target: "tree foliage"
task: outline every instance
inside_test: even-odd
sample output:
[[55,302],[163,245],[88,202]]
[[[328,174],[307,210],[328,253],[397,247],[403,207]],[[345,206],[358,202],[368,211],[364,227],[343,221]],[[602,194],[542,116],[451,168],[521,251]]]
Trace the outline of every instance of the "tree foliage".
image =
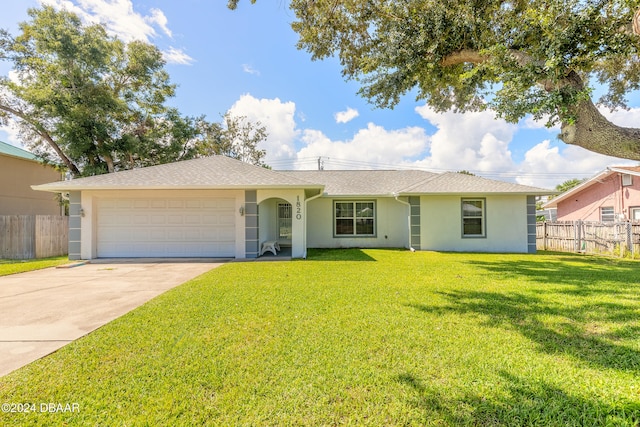
[[[140,41],[124,42],[108,35],[103,25],[84,25],[74,13],[49,7],[29,10],[30,21],[21,24],[19,36],[14,37],[6,31],[0,31],[0,59],[12,62],[14,73],[0,78],[0,119],[5,123],[11,120],[18,126],[22,137],[39,154],[54,153],[75,176],[90,175],[175,161],[207,154],[225,154],[260,164],[264,153],[256,149],[256,144],[266,137],[266,130],[258,124],[245,123],[245,128],[229,129],[222,124],[207,122],[204,117],[184,117],[175,109],[167,106],[167,100],[175,94],[175,86],[170,81],[161,52],[154,46]],[[247,149],[239,154],[228,149],[229,141],[243,142]],[[236,123],[243,119],[226,117],[227,123]],[[246,155],[252,149],[254,157]]]
[[[587,179],[582,179],[574,178],[565,181],[557,185],[556,184],[555,190],[559,192],[563,193],[585,182],[586,180]],[[552,198],[551,196],[550,199]]]
[[[596,108],[596,102],[611,108],[625,108],[627,94],[640,88],[640,38],[634,30],[634,13],[638,24],[639,0],[364,0],[291,0],[290,6],[297,16],[291,27],[299,34],[298,47],[311,53],[313,60],[338,56],[344,78],[357,80],[362,85],[359,93],[381,107],[394,107],[405,94],[414,94],[436,110],[476,111],[491,108],[501,117],[515,123],[529,113],[537,119],[548,119],[548,125],[562,124],[560,139],[599,153],[640,160],[640,129],[619,127],[608,121]],[[595,82],[606,87],[603,96],[594,102],[592,95]],[[235,8],[239,0],[229,0],[229,8]]]

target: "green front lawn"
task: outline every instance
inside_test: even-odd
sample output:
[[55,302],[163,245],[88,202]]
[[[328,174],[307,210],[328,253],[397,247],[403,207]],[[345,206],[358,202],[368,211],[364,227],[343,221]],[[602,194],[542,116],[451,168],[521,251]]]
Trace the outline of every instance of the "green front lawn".
[[[163,295],[67,347],[0,380],[0,402],[35,403],[36,413],[0,413],[0,424],[7,425],[247,425],[343,425],[524,425],[555,426],[616,425],[637,426],[640,422],[640,263],[564,254],[522,255],[453,254],[384,250],[313,251],[306,261],[226,264]],[[40,413],[42,403],[77,404],[78,413]]]
[[0,259],[0,276],[2,276],[47,268],[69,263],[69,259],[66,255],[61,257],[57,257],[27,260],[16,260]]

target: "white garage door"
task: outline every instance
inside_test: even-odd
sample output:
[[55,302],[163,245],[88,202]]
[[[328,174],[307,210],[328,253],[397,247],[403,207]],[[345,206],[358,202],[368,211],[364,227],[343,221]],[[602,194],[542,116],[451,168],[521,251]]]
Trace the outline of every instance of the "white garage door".
[[129,199],[125,198],[99,199],[97,205],[97,257],[233,257],[235,253],[235,201],[231,198],[175,198],[163,199]]

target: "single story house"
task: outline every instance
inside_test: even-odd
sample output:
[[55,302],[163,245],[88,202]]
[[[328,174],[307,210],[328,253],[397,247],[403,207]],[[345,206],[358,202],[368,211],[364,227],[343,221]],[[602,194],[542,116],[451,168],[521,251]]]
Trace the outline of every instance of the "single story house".
[[640,221],[640,166],[619,166],[617,167],[609,167],[581,184],[552,199],[545,204],[544,208],[557,210],[557,221],[574,221],[578,220],[604,222],[624,221],[629,220]]
[[374,171],[274,171],[221,156],[203,158],[35,186],[37,190],[67,193],[70,201],[70,232],[69,253],[70,259],[91,259],[99,257],[234,257],[239,259],[260,257],[264,242],[278,242],[280,247],[289,247],[293,258],[306,257],[307,248],[384,247],[401,247],[423,250],[534,253],[535,249],[535,197],[552,191],[455,173],[438,174],[419,170]]
[[32,190],[31,186],[62,179],[62,174],[50,165],[46,165],[35,155],[27,151],[0,141],[0,215],[61,215],[61,207],[55,195],[50,193],[44,193]]

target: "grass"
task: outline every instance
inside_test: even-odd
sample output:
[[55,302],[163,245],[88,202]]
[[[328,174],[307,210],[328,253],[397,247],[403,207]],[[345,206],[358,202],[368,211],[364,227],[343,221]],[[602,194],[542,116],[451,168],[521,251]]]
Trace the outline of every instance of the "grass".
[[69,263],[68,256],[63,256],[61,257],[56,257],[27,260],[16,260],[0,259],[0,276],[2,276],[19,273],[47,268]]
[[312,251],[306,261],[227,264],[168,292],[50,356],[0,379],[0,402],[78,404],[79,413],[0,413],[0,425],[247,425],[390,425],[481,426],[504,425],[575,426],[639,426],[640,418],[640,290],[638,262],[562,254],[520,255],[460,254],[376,250]]

